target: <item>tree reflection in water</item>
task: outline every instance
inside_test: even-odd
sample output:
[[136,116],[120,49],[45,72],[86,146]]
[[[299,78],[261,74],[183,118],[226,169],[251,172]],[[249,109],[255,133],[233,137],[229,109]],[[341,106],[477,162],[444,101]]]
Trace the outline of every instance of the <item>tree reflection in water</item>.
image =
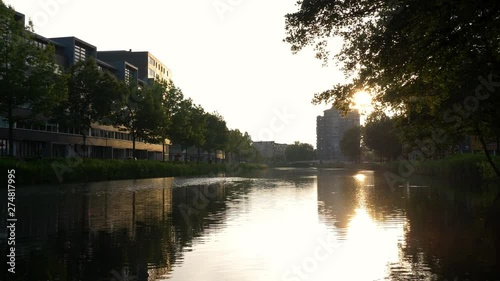
[[[309,280],[456,280],[500,280],[498,223],[485,227],[486,214],[496,193],[495,188],[472,191],[448,183],[415,178],[405,185],[392,189],[387,186],[383,175],[368,171],[277,169],[249,178],[225,178],[155,179],[47,187],[25,187],[18,192],[17,257],[16,274],[12,280],[125,280],[158,280],[182,278],[177,276],[205,276],[212,279],[221,277],[223,273],[245,279],[261,275],[266,280],[277,280],[265,271],[271,267],[280,277],[289,265],[301,264],[318,245],[315,230],[324,230],[337,241],[336,248],[310,275]],[[210,263],[209,272],[198,272],[198,261]]]

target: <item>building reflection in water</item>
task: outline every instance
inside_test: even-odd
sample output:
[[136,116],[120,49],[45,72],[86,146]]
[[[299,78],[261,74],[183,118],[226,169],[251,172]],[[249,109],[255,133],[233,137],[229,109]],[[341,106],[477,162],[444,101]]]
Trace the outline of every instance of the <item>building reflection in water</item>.
[[[497,192],[496,186],[489,195],[479,191],[467,192],[455,186],[415,179],[409,184],[393,189],[388,187],[383,176],[366,171],[277,169],[265,177],[248,179],[240,178],[211,178],[155,179],[28,188],[23,186],[16,195],[16,209],[19,219],[16,226],[16,265],[17,273],[12,280],[127,280],[166,280],[220,280],[228,276],[230,280],[259,280],[260,273],[266,273],[261,280],[280,280],[284,273],[293,278],[299,276],[291,274],[297,265],[309,264],[325,233],[336,242],[333,251],[323,251],[317,270],[310,274],[310,280],[456,280],[497,280],[500,275],[498,258],[499,246],[498,223],[485,228],[484,221]],[[5,203],[0,202],[0,210],[6,211]],[[0,221],[0,227],[5,229],[5,222]]]
[[[46,280],[52,278],[64,280],[109,280],[123,277],[124,272],[133,280],[155,280],[163,276],[167,276],[176,262],[182,259],[183,249],[195,237],[205,230],[207,223],[203,218],[213,212],[224,213],[224,184],[221,182],[205,185],[175,188],[171,178],[141,180],[105,182],[63,186],[57,188],[47,187],[47,192],[40,192],[40,187],[26,188],[18,199],[25,206],[19,206],[18,216],[24,219],[19,221],[17,230],[19,245],[17,249],[18,258],[17,267],[19,271],[14,280]],[[187,220],[174,205],[173,198],[177,198],[178,203],[194,208],[199,207],[192,198],[194,194],[209,194],[206,206]]]

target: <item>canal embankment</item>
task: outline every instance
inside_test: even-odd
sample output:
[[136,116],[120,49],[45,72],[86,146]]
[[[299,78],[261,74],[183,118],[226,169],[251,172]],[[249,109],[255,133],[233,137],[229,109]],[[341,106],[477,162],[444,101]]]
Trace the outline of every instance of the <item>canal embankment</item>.
[[221,173],[233,175],[249,171],[267,169],[266,165],[259,164],[243,163],[225,164],[227,163],[198,163],[166,162],[142,160],[104,160],[102,159],[68,158],[21,160],[4,158],[0,160],[0,168],[3,170],[15,170],[18,184],[49,184],[102,181],[114,180],[168,177],[205,176],[216,175]]

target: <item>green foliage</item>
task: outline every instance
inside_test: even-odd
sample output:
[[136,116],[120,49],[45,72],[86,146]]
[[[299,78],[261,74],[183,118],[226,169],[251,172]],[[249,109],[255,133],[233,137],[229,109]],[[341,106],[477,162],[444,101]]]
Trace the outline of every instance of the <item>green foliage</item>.
[[30,23],[26,28],[22,22],[15,19],[15,11],[0,1],[0,34],[2,38],[0,42],[0,88],[2,92],[0,96],[0,112],[9,124],[9,154],[13,154],[13,123],[23,120],[31,119],[40,114],[49,114],[54,106],[65,98],[65,91],[64,76],[56,75],[55,50],[50,45],[45,48],[40,48],[34,43],[38,40],[33,32],[33,27]]
[[185,99],[181,89],[174,86],[168,92],[166,98],[166,103],[168,111],[167,115],[171,121],[168,135],[173,143],[179,145],[184,149],[193,146],[201,147],[205,144],[206,116],[202,106],[194,105],[192,99]]
[[[154,82],[141,87],[135,82],[124,83],[107,71],[100,71],[95,60],[90,57],[73,65],[62,74],[56,64],[54,47],[50,45],[40,49],[34,42],[42,40],[33,31],[32,25],[25,27],[22,22],[15,19],[15,11],[0,1],[0,33],[3,38],[0,42],[0,88],[3,92],[0,96],[0,112],[9,124],[9,154],[13,153],[13,128],[15,122],[30,119],[31,122],[40,122],[40,117],[46,118],[58,123],[61,129],[70,127],[75,129],[82,135],[84,147],[89,130],[93,124],[112,125],[132,135],[132,148],[135,155],[135,145],[137,138],[152,143],[164,143],[167,138],[186,149],[193,146],[210,151],[221,150],[228,146],[229,133],[223,117],[217,113],[212,114],[206,113],[200,105],[195,105],[191,99],[184,98],[181,90],[170,81]],[[238,157],[244,159],[256,154],[250,147],[251,139],[246,133],[238,142]]]
[[326,61],[329,57],[327,41],[336,35],[344,40],[342,51],[335,55],[335,60],[343,66],[343,70],[350,82],[346,84],[338,84],[331,89],[315,95],[314,101],[332,103],[339,109],[346,109],[355,93],[361,90],[368,90],[374,94],[376,102],[383,108],[391,108],[400,121],[399,130],[406,134],[416,135],[420,138],[431,138],[436,129],[443,130],[448,135],[447,144],[453,145],[453,141],[465,135],[484,135],[486,140],[500,136],[500,95],[492,94],[499,87],[500,67],[500,5],[498,1],[454,1],[450,0],[436,1],[427,0],[421,1],[410,0],[388,1],[377,0],[363,1],[314,1],[299,1],[299,11],[286,15],[287,42],[291,44],[292,51],[296,52],[309,45],[315,45],[319,57]]
[[497,176],[494,170],[490,164],[488,162],[484,161],[481,161],[476,164],[478,168],[479,172],[480,175],[483,180],[487,180],[488,181],[493,180],[497,178]]
[[358,125],[345,131],[340,142],[340,149],[343,155],[351,161],[359,162],[361,153],[361,129]]
[[229,130],[227,142],[225,146],[225,151],[231,155],[231,160],[237,162],[254,160],[258,157],[258,153],[252,145],[252,141],[249,134],[246,131],[243,135],[238,129]]
[[226,123],[221,115],[217,113],[207,113],[206,119],[205,142],[203,148],[208,151],[223,150],[225,145],[228,141],[229,133]]
[[56,173],[53,168],[53,165],[63,165],[68,171],[62,174],[63,183],[74,182],[82,182],[129,179],[182,176],[190,176],[203,175],[210,176],[219,173],[236,173],[267,168],[266,166],[255,164],[241,164],[237,166],[222,164],[210,164],[206,163],[194,164],[185,164],[181,163],[140,160],[135,161],[129,160],[119,160],[81,159],[82,162],[71,167],[66,164],[72,161],[63,158],[59,159],[40,159],[29,161],[19,161],[12,159],[0,159],[0,170],[15,169],[16,173],[17,184],[31,184],[60,183]]
[[68,87],[68,98],[59,105],[53,118],[63,126],[76,128],[82,136],[85,146],[86,137],[90,128],[93,123],[101,122],[103,120],[109,120],[114,114],[115,104],[123,99],[124,89],[122,85],[115,77],[108,73],[100,71],[97,66],[96,61],[92,58],[88,58],[87,60],[79,62],[72,66],[69,72]]
[[416,168],[416,173],[426,175],[454,179],[459,179],[468,180],[472,179],[483,180],[487,180],[491,179],[489,173],[491,169],[487,169],[486,163],[484,160],[484,156],[479,154],[464,154],[460,155],[456,155],[442,159],[426,161],[419,164]]
[[363,142],[366,147],[374,151],[377,156],[386,160],[393,160],[402,154],[402,145],[396,132],[395,120],[380,112],[374,112],[368,118],[363,130]]
[[132,123],[137,126],[133,129],[137,134],[137,136],[142,138],[147,141],[153,143],[163,143],[166,137],[169,123],[167,118],[164,100],[167,85],[162,83],[156,83],[157,82],[145,86],[141,91],[141,100],[137,102],[136,120]]
[[304,143],[300,143],[298,140],[291,145],[288,145],[285,150],[286,160],[290,162],[301,161],[307,161],[314,160],[315,158],[315,152],[314,147],[310,144]]

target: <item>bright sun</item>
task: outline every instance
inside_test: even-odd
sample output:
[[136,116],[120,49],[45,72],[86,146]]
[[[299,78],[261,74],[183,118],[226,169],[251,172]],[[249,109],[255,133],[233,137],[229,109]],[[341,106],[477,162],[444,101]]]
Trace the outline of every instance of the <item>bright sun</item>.
[[373,110],[373,102],[372,95],[369,93],[365,91],[360,91],[353,95],[351,108],[353,109],[357,109],[360,113],[362,117],[361,123],[364,124],[367,115],[368,116]]
[[372,97],[369,93],[364,91],[361,91],[354,94],[353,99],[354,104],[353,108],[362,109],[366,108],[367,107],[371,107],[372,103]]

